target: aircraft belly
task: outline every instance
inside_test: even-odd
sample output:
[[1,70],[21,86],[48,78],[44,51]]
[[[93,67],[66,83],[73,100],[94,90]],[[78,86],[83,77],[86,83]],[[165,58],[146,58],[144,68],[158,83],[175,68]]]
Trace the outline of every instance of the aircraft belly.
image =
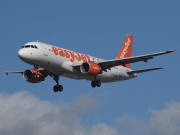
[[131,78],[127,73],[126,71],[127,69],[121,66],[117,67],[116,67],[112,69],[107,71],[108,72],[103,72],[103,73],[98,75],[97,78],[99,80],[102,82],[113,82],[127,80]]
[[95,78],[91,76],[90,76],[83,74],[85,75],[71,73],[63,73],[63,75],[61,76],[67,77],[73,79],[82,79],[93,80]]

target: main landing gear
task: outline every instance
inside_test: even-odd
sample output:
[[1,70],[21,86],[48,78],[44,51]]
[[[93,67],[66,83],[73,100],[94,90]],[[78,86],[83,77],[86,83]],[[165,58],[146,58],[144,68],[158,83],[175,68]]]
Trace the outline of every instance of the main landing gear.
[[63,86],[61,85],[59,85],[59,76],[54,76],[53,78],[56,82],[57,83],[53,88],[54,92],[59,92],[57,91],[62,92],[63,90]]
[[100,87],[101,85],[101,81],[97,80],[91,82],[91,85],[94,89],[96,87]]

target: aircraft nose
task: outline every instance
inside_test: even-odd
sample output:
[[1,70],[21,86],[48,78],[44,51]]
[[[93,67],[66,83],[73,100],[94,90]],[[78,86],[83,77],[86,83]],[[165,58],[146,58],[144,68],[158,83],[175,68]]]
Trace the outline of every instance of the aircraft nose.
[[18,51],[18,55],[20,59],[22,59],[26,58],[26,54],[27,55],[23,49],[21,49]]

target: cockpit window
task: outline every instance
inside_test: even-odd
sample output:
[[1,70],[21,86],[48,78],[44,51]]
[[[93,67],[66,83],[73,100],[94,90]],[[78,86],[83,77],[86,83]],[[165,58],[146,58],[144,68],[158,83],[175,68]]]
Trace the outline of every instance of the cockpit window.
[[30,45],[26,45],[25,48],[30,48]]
[[24,48],[33,48],[37,49],[39,48],[35,45],[25,45],[21,47]]

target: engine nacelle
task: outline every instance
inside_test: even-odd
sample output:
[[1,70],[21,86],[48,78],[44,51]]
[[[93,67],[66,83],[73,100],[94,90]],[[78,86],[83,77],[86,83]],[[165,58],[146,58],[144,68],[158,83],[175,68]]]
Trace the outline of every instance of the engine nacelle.
[[82,63],[82,65],[80,67],[81,72],[85,74],[91,75],[95,75],[103,73],[102,72],[101,67],[98,65],[94,63],[90,62],[86,62]]
[[40,83],[38,82],[44,81],[45,77],[40,71],[36,71],[35,69],[28,69],[23,72],[23,76],[24,80],[25,80],[32,83]]

